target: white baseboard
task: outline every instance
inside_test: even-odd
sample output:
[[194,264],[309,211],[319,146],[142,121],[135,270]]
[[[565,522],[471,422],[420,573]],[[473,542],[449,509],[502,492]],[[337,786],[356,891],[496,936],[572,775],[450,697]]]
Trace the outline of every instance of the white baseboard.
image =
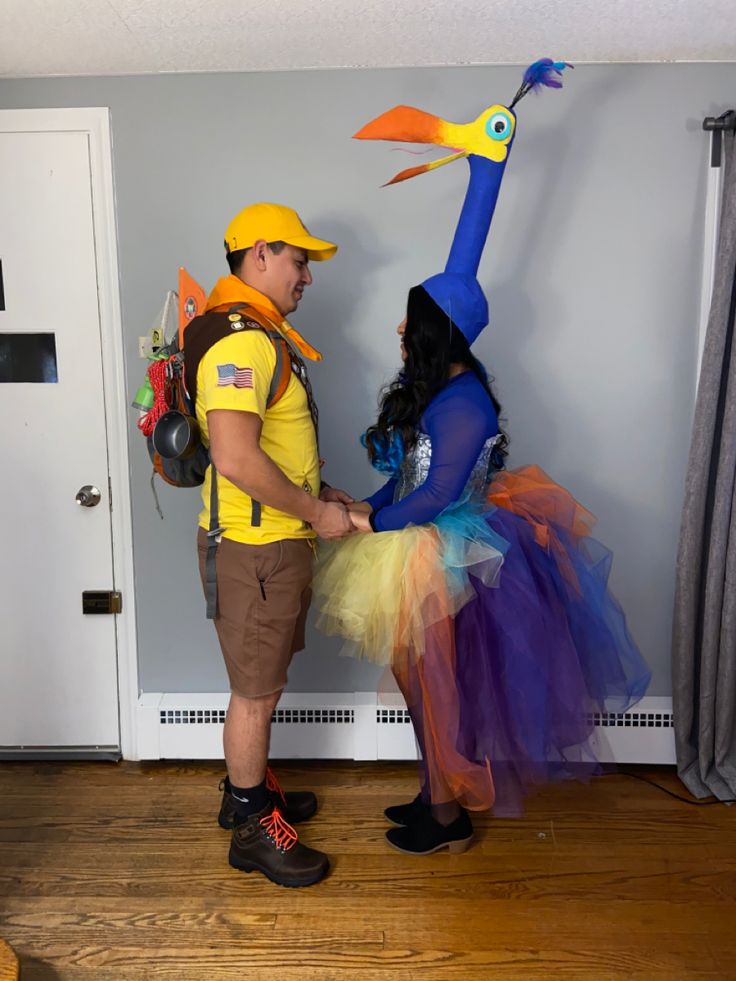
[[[274,716],[271,740],[271,759],[416,760],[417,751],[409,716],[401,697],[370,692],[324,694],[284,693]],[[144,760],[171,759],[222,759],[222,728],[229,698],[228,694],[166,693],[148,693],[140,696],[138,704],[138,758]],[[671,697],[644,697],[631,712],[620,714],[606,713],[594,716],[593,750],[600,762],[660,764],[675,764],[675,750]]]

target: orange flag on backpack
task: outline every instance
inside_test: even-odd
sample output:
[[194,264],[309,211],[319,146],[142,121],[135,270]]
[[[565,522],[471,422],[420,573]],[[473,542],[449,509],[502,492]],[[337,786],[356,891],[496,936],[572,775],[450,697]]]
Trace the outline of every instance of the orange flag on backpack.
[[196,316],[204,312],[206,304],[206,294],[202,288],[183,267],[180,267],[178,289],[179,299],[178,336],[179,348],[182,349],[184,332],[189,322]]

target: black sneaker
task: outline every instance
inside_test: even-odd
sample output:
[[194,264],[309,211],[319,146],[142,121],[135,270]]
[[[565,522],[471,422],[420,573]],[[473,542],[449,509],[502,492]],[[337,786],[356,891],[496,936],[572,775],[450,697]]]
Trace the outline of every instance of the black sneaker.
[[421,794],[418,794],[412,802],[405,804],[391,806],[385,809],[384,814],[387,819],[396,825],[407,826],[414,823],[421,818],[422,815],[429,810],[429,806],[422,801]]
[[325,877],[329,869],[328,855],[299,843],[297,834],[278,809],[270,804],[261,811],[249,816],[233,828],[228,861],[232,867],[244,872],[259,871],[275,884],[295,888],[313,885]]
[[446,847],[454,854],[463,852],[469,847],[473,837],[473,828],[468,814],[464,809],[456,820],[446,827],[433,818],[430,810],[426,809],[420,818],[410,826],[392,828],[386,832],[386,838],[389,844],[396,849],[407,854],[420,855],[430,854]]
[[[318,804],[316,796],[311,792],[301,791],[283,792],[274,774],[269,768],[266,773],[266,786],[274,806],[278,806],[282,814],[289,824],[296,824],[306,821],[316,813]],[[223,791],[223,796],[220,811],[218,817],[218,823],[224,830],[231,830],[234,826],[236,811],[235,801],[231,794],[229,778],[227,776],[220,782],[219,789]]]

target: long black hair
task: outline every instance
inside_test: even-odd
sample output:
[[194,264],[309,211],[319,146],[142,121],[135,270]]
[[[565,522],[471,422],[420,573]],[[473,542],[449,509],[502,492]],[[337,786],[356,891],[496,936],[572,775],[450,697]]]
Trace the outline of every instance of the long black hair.
[[[386,459],[398,436],[405,452],[414,445],[421,416],[431,400],[447,384],[451,365],[462,364],[476,375],[490,397],[498,416],[501,412],[501,406],[491,387],[491,380],[483,365],[472,353],[464,336],[432,299],[423,287],[417,285],[408,292],[407,319],[404,343],[406,358],[403,369],[383,393],[377,422],[368,429],[365,435],[365,443],[372,463]],[[501,429],[501,438],[495,448],[496,465],[501,467],[507,454],[508,438]]]

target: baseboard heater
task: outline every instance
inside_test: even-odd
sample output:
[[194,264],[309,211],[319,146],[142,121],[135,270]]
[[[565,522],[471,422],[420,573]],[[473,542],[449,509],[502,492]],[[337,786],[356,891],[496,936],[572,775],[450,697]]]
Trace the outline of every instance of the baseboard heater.
[[[275,759],[390,760],[416,760],[417,750],[408,713],[400,696],[357,692],[353,693],[285,693],[273,715],[271,757]],[[147,693],[140,696],[138,706],[138,758],[144,760],[171,759],[222,759],[222,731],[228,700],[228,694],[164,693]],[[597,758],[603,762],[657,764],[675,764],[675,749],[671,697],[644,697],[631,711],[623,713],[596,713],[591,718],[594,728],[592,743]]]

